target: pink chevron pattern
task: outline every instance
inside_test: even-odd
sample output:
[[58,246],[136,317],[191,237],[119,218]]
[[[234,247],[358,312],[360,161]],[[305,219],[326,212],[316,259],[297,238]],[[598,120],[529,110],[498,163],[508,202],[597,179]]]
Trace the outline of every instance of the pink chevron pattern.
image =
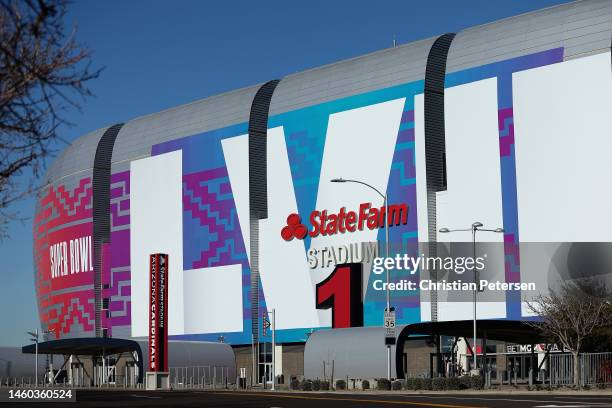
[[39,206],[33,222],[35,273],[39,313],[43,327],[53,330],[58,338],[65,334],[78,331],[72,326],[80,326],[80,331],[88,332],[94,330],[93,281],[93,271],[88,271],[53,279],[51,277],[50,247],[55,244],[69,241],[73,239],[92,235],[92,190],[91,177],[80,179],[74,188],[70,189],[66,185],[50,186],[39,196]]

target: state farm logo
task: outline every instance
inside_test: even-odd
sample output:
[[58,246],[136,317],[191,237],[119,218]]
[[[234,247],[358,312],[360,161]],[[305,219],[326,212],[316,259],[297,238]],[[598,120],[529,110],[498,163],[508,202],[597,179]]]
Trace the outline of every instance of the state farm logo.
[[301,216],[295,213],[290,214],[287,218],[287,225],[281,229],[281,236],[285,241],[290,241],[294,238],[303,239],[308,235],[311,237],[315,237],[319,235],[333,235],[337,233],[353,232],[367,228],[371,230],[385,227],[385,216],[387,216],[389,227],[407,224],[408,218],[408,204],[394,204],[388,206],[388,215],[386,215],[385,207],[376,208],[371,206],[371,203],[364,203],[359,206],[359,211],[347,211],[344,206],[336,213],[330,213],[326,210],[321,211],[317,210],[312,211],[309,218],[312,229],[310,230],[302,223]]
[[301,218],[298,214],[292,213],[287,218],[287,225],[281,231],[281,237],[287,241],[291,241],[294,237],[300,239],[304,238],[308,232],[306,226],[301,223]]

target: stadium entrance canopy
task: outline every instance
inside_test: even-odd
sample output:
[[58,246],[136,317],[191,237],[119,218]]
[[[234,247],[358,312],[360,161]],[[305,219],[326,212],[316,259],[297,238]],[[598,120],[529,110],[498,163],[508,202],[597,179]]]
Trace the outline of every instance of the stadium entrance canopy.
[[[483,354],[486,358],[486,340],[502,341],[507,343],[524,344],[535,344],[547,341],[538,328],[539,323],[534,321],[529,322],[516,320],[477,320],[477,338],[483,339]],[[473,351],[471,342],[473,335],[473,320],[458,320],[456,321],[428,322],[411,324],[402,327],[397,338],[397,350],[401,351],[396,353],[396,367],[402,367],[402,353],[405,343],[411,335],[425,335],[437,337],[444,336],[459,338],[464,338],[471,355]],[[437,347],[437,372],[441,370],[442,362],[438,344]],[[398,379],[404,377],[403,370],[397,370]]]
[[[38,354],[58,355],[69,356],[75,356],[78,361],[78,356],[86,356],[95,359],[100,357],[105,358],[106,356],[117,355],[121,357],[124,354],[131,356],[138,368],[138,383],[142,382],[143,364],[142,351],[140,345],[136,341],[124,339],[96,337],[90,338],[71,338],[47,341],[38,343]],[[36,344],[31,344],[22,347],[22,353],[27,354],[36,354]],[[60,369],[61,371],[70,359],[65,359],[64,364]],[[134,358],[134,353],[136,353],[137,358]]]
[[[306,344],[304,357],[305,377],[310,378],[324,377],[326,364],[334,360],[334,372],[338,377],[365,378],[376,378],[385,377],[387,368],[386,349],[384,343],[385,329],[381,327],[365,327],[345,329],[323,330],[312,333]],[[395,354],[395,358],[392,362],[392,372],[398,378],[404,378],[403,365],[403,355],[405,342],[412,336],[417,337],[429,336],[435,339],[442,336],[465,338],[469,348],[471,347],[473,332],[473,320],[458,320],[453,321],[417,323],[398,327],[396,341],[396,346],[391,347]],[[520,344],[537,344],[545,341],[537,327],[538,323],[513,320],[477,320],[477,337],[485,341],[492,340]],[[440,372],[441,364],[441,354],[437,346],[437,371]],[[431,370],[435,370],[432,363]]]

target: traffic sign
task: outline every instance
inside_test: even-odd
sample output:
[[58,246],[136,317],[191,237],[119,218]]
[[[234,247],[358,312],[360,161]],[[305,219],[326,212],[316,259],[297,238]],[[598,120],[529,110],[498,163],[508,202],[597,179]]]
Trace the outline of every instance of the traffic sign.
[[392,307],[391,310],[385,310],[384,315],[385,340],[385,345],[391,345],[395,344],[396,334],[396,318],[395,311]]
[[271,325],[267,312],[263,312],[262,320],[263,336],[266,336],[267,334],[267,330]]

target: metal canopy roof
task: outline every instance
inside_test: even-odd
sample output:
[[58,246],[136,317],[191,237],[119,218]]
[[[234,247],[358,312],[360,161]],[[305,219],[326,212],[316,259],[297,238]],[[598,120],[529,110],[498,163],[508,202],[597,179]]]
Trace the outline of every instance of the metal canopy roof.
[[[546,341],[546,339],[537,328],[538,322],[530,322],[515,320],[477,320],[477,337],[482,338],[520,344],[533,344]],[[397,337],[396,367],[402,367],[402,353],[405,341],[412,335],[439,335],[470,338],[473,336],[473,320],[458,320],[456,321],[430,322],[418,323],[407,325],[402,328]],[[403,370],[397,369],[397,374],[398,378],[404,378]]]
[[[530,322],[514,320],[477,320],[477,337],[481,338],[485,337],[489,340],[496,340],[521,344],[532,344],[546,341],[546,339],[534,325],[539,324],[536,322]],[[429,322],[411,324],[402,328],[397,340],[403,339],[411,335],[421,334],[424,335],[440,335],[461,337],[465,337],[469,338],[473,336],[473,320],[461,320],[457,321]]]
[[[140,360],[142,360],[142,355],[140,346],[136,341],[124,339],[112,338],[102,338],[95,337],[91,338],[71,338],[42,342],[38,343],[38,354],[87,355],[89,356],[107,354],[120,354],[118,353],[137,351]],[[22,353],[29,354],[34,354],[36,351],[36,344],[31,344],[22,347]]]

